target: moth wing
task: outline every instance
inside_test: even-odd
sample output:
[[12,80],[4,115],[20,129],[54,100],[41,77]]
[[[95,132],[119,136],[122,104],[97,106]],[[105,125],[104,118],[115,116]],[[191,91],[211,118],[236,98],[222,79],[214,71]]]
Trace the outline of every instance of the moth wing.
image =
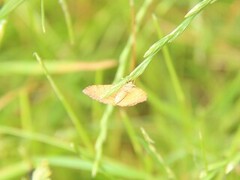
[[83,93],[87,95],[93,99],[103,103],[108,104],[115,105],[115,101],[114,100],[116,93],[114,93],[111,95],[105,98],[103,98],[101,97],[105,95],[108,90],[113,86],[111,85],[94,85],[86,87],[83,91]]
[[135,87],[134,87],[128,91],[127,94],[123,100],[116,104],[119,106],[123,106],[121,107],[128,106],[133,106],[139,103],[143,102],[147,100],[147,96],[146,92],[139,88]]

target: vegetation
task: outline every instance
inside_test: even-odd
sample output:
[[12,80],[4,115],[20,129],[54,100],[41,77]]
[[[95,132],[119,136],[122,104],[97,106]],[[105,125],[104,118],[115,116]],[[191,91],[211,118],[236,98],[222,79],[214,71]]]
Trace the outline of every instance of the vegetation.
[[[204,0],[200,1],[154,0],[80,1],[43,1],[6,0],[1,4],[0,17],[0,84],[0,179],[123,179],[238,179],[240,175],[240,110],[240,71],[239,50],[240,13],[238,9],[240,2],[236,0]],[[83,88],[93,84],[112,84],[111,88],[101,97],[107,98],[117,91],[130,80],[146,92],[148,97],[147,101],[132,107],[121,107],[103,104],[93,100],[82,93]]]

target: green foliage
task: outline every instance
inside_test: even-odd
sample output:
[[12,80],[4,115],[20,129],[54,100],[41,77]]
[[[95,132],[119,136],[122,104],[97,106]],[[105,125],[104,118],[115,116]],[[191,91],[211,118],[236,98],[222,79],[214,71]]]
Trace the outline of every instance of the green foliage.
[[16,8],[23,2],[25,1],[23,0],[10,0],[6,1],[6,2],[2,8],[0,12],[0,19],[6,18],[4,17],[6,16],[12,11]]
[[[204,0],[199,2],[195,1],[156,0],[126,1],[118,0],[113,2],[109,0],[97,1],[45,1],[6,0],[1,4],[0,17],[0,39],[1,43],[0,66],[0,179],[25,179],[31,177],[37,179],[92,179],[94,175],[96,179],[238,179],[240,175],[240,155],[239,151],[240,143],[240,83],[239,20],[240,14],[238,9],[240,2],[236,0],[228,1]],[[131,107],[120,108],[102,104],[94,101],[82,93],[82,89],[92,84],[113,84],[112,88],[102,96],[108,97],[129,81],[133,81],[139,87],[146,91],[148,98],[147,102]],[[136,54],[137,65],[134,70],[130,67]]]

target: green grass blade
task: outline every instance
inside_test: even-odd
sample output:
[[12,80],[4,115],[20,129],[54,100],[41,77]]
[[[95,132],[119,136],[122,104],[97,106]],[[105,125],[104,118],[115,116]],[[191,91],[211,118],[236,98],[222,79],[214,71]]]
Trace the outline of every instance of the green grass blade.
[[125,84],[130,81],[133,81],[134,80],[142,74],[147,67],[150,62],[151,62],[152,58],[153,57],[149,57],[142,62],[127,76],[123,79],[118,82],[119,83],[114,84],[110,90],[106,92],[106,94],[102,97],[106,97],[110,95],[116,91],[120,88]]
[[20,102],[21,116],[22,128],[26,130],[31,132],[34,129],[33,126],[31,115],[31,111],[29,99],[28,94],[28,92],[26,88],[24,88],[20,90],[19,96]]
[[44,0],[41,0],[41,20],[42,30],[44,34],[46,32],[45,23],[45,17],[44,4]]
[[[119,61],[119,66],[115,75],[114,82],[115,83],[120,80],[123,76],[125,72],[128,58],[131,49],[132,43],[132,42],[134,39],[133,34],[131,34],[130,38],[129,38],[125,47],[120,56]],[[152,2],[152,0],[146,0],[139,11],[136,16],[136,27],[135,32],[137,33],[139,30],[141,24],[143,20],[144,16],[147,12],[146,12],[148,8]]]
[[176,179],[176,176],[170,168],[165,162],[161,155],[158,153],[154,145],[154,141],[152,140],[144,129],[145,128],[141,128],[141,131],[144,137],[144,138],[148,145],[149,150],[161,166],[163,166],[164,169],[168,175],[168,178],[171,179]]
[[206,7],[211,3],[215,2],[215,0],[204,0],[200,2],[188,12],[185,16],[185,20],[178,26],[169,34],[164,37],[152,45],[147,51],[144,56],[145,58],[152,55],[155,55],[166,43],[171,42],[176,39],[179,35],[181,35],[195,17],[196,16]]
[[238,73],[235,78],[231,81],[225,84],[228,84],[226,85],[212,102],[213,103],[209,105],[208,110],[206,113],[206,117],[209,113],[217,112],[217,115],[220,116],[224,115],[231,107],[228,105],[233,104],[231,103],[235,101],[235,99],[239,97],[240,85],[239,87],[240,81],[240,73]]
[[65,19],[67,26],[69,36],[70,42],[73,46],[74,42],[74,35],[73,31],[72,24],[68,8],[65,0],[59,0],[59,2],[62,8],[65,18]]
[[[180,84],[179,79],[175,70],[169,50],[167,46],[164,46],[163,49],[163,53],[166,65],[168,69],[171,79],[178,101],[182,104],[185,105],[185,96],[183,92],[182,88]],[[153,16],[154,23],[158,33],[159,38],[163,37],[162,36],[162,33],[159,25],[158,24],[156,16]]]
[[[71,73],[81,71],[90,71],[101,70],[110,68],[115,67],[117,63],[116,62],[115,60],[103,60],[105,61],[85,62],[56,62],[57,61],[51,62],[52,61],[45,62],[46,66],[48,67],[48,71],[52,74],[58,74]],[[20,75],[40,75],[44,74],[44,73],[39,65],[35,62],[30,62],[22,60],[22,61],[1,62],[0,63],[0,75],[11,75],[15,74]]]
[[[144,179],[149,178],[149,175],[132,167],[124,165],[108,160],[103,160],[103,164],[101,169],[100,172],[102,172],[102,170],[108,174],[126,179]],[[61,156],[57,157],[58,156],[54,157],[46,157],[36,158],[36,161],[41,161],[41,159],[46,159],[49,163],[52,166],[69,168],[74,169],[84,170],[87,171],[91,171],[92,166],[92,162],[88,160],[78,159],[74,157]]]
[[23,131],[18,129],[4,126],[0,126],[0,134],[5,134],[15,136],[19,138],[24,138],[29,140],[41,142],[58,148],[63,149],[68,151],[73,152],[73,148],[70,147],[69,143],[62,142],[55,138],[52,138],[52,137],[37,133]]
[[[97,173],[102,155],[102,151],[103,145],[105,141],[107,134],[108,124],[109,118],[113,111],[113,107],[111,106],[107,106],[100,121],[101,123],[100,133],[97,139],[95,147],[96,151],[96,154],[92,171],[92,176],[94,177]],[[129,54],[130,51],[133,38],[131,35],[125,47],[120,56],[118,69],[117,70],[114,80],[114,82],[118,81],[124,74],[126,68],[127,58]],[[139,28],[140,25],[146,12],[152,1],[153,0],[146,0],[137,14],[136,19],[136,32],[138,32]]]
[[199,129],[199,134],[198,132],[199,136],[200,146],[201,150],[202,158],[204,162],[205,173],[206,172],[208,172],[208,164],[206,156],[206,149],[204,140],[201,129]]
[[1,9],[0,12],[0,19],[3,19],[4,18],[11,12],[16,8],[24,1],[26,0],[8,0]]
[[2,43],[5,32],[5,29],[7,21],[5,19],[1,19],[3,20],[0,20],[0,46]]
[[14,179],[18,178],[22,175],[26,174],[27,172],[31,170],[31,167],[29,163],[24,162],[20,162],[18,163],[12,164],[8,166],[1,169],[0,170],[0,179],[6,179],[4,180],[10,179]]
[[137,135],[130,121],[129,117],[128,117],[126,112],[124,110],[120,110],[120,111],[122,118],[123,123],[130,139],[135,152],[138,156],[140,158],[142,154],[142,148],[137,138]]
[[125,77],[114,85],[106,94],[105,97],[111,94],[116,91],[124,84],[129,81],[133,81],[143,73],[152,59],[163,47],[165,45],[168,43],[172,42],[174,40],[183,33],[185,29],[189,26],[192,21],[197,14],[201,12],[208,4],[213,2],[213,0],[204,0],[205,3],[205,1],[209,2],[204,5],[206,6],[200,6],[199,9],[195,9],[194,12],[195,13],[191,12],[191,16],[187,16],[183,22],[178,26],[169,34],[164,37],[152,45],[146,52],[144,56],[145,59],[144,59],[142,63],[137,66],[129,75]]
[[59,89],[48,72],[48,71],[40,57],[39,57],[37,53],[34,53],[35,58],[36,57],[44,72],[54,91],[59,99],[63,105],[72,121],[84,145],[91,151],[92,151],[92,145],[90,140],[87,134],[87,133],[83,127],[83,125],[79,122],[81,122],[78,118],[76,114],[73,110],[72,108]]
[[105,142],[107,135],[108,121],[111,115],[113,110],[113,106],[108,105],[105,110],[100,122],[100,133],[97,139],[95,146],[96,154],[92,169],[92,176],[95,177],[97,173],[99,168],[99,164],[102,157],[102,151],[103,151],[102,147],[104,142]]
[[148,92],[148,100],[152,107],[153,107],[158,110],[158,112],[162,113],[167,117],[175,120],[180,122],[181,120],[181,112],[178,107],[174,106],[169,103],[167,103],[163,101],[158,97],[156,93],[152,92],[149,88],[147,88],[140,83],[139,83],[141,88]]

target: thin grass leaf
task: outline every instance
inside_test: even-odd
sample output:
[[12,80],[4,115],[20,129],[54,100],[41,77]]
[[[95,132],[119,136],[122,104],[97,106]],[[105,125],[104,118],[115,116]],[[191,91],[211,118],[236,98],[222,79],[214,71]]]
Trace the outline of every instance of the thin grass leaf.
[[168,175],[168,178],[171,179],[176,179],[176,176],[170,168],[165,162],[161,155],[158,153],[154,145],[154,141],[152,140],[144,129],[145,128],[141,128],[141,132],[142,132],[144,138],[148,145],[148,147],[150,151],[159,163],[164,169]]
[[127,115],[126,111],[122,110],[120,111],[122,118],[122,120],[124,124],[126,130],[131,141],[131,143],[135,152],[138,156],[139,157],[141,157],[142,153],[142,149],[140,144],[137,138],[137,135],[132,125],[128,116]]
[[[125,165],[108,160],[103,160],[102,166],[99,171],[104,173],[105,172],[110,175],[115,176],[126,179],[146,179],[150,178],[149,175],[144,172],[130,166]],[[78,159],[74,157],[66,156],[58,156],[54,157],[42,157],[36,158],[36,161],[41,161],[41,159],[46,159],[51,166],[63,167],[67,168],[83,170],[87,171],[91,171],[92,165],[93,165],[91,161],[82,159]]]
[[1,9],[0,12],[0,19],[3,19],[4,18],[11,12],[16,8],[23,2],[26,0],[8,0]]
[[45,17],[44,4],[44,0],[41,0],[41,21],[42,29],[43,33],[46,33],[45,22]]
[[164,37],[152,45],[147,51],[144,56],[144,58],[148,57],[149,56],[154,55],[167,43],[171,42],[176,39],[179,35],[181,35],[195,17],[196,16],[205,8],[211,3],[214,1],[212,0],[203,0],[203,1],[198,3],[194,8],[189,11],[185,17],[185,20],[178,26],[169,34]]
[[[202,6],[198,7],[201,9],[195,9],[195,13],[191,13],[192,15],[187,17],[182,23],[169,34],[164,37],[155,43],[148,49],[144,55],[144,59],[145,58],[142,63],[137,66],[130,74],[119,81],[107,92],[105,96],[108,96],[113,93],[117,91],[122,85],[128,81],[130,81],[134,80],[138,77],[144,72],[148,65],[151,61],[154,56],[157,53],[162,49],[164,45],[171,42],[176,39],[179,35],[181,35],[184,31],[189,25],[197,14],[201,12],[208,4],[204,5],[206,6]],[[210,0],[203,0],[208,2]]]
[[159,112],[165,115],[165,116],[178,121],[181,122],[181,112],[178,107],[172,105],[168,103],[164,102],[159,98],[155,92],[153,92],[149,89],[140,84],[142,89],[143,88],[147,93],[148,91],[148,100],[152,107],[154,107]]
[[202,132],[200,129],[198,134],[199,134],[200,147],[201,147],[202,158],[204,162],[204,167],[206,172],[208,172],[208,164],[206,156],[206,149],[205,144],[203,138]]
[[[167,46],[163,47],[163,53],[166,65],[168,69],[171,79],[178,101],[182,104],[185,105],[185,96],[182,89],[181,85],[179,81],[179,79],[175,70],[169,50]],[[159,38],[163,37],[162,36],[162,33],[160,28],[158,24],[156,16],[154,15],[153,17],[154,23],[158,33]]]
[[75,40],[74,39],[74,35],[72,25],[71,19],[67,5],[65,0],[59,0],[59,2],[62,8],[65,18],[65,19],[67,26],[69,36],[70,42],[73,46]]
[[69,143],[61,141],[55,138],[41,134],[32,132],[28,132],[14,128],[3,126],[1,124],[0,129],[0,134],[11,135],[11,136],[15,136],[19,138],[24,138],[30,140],[39,142],[47,144],[70,152],[73,152],[73,148],[72,147],[71,148]]
[[113,110],[113,106],[108,105],[105,110],[100,122],[100,133],[97,139],[95,146],[96,154],[94,162],[92,168],[92,176],[95,177],[97,173],[99,168],[99,164],[102,157],[102,147],[104,142],[105,142],[107,135],[108,121],[111,115]]
[[[51,167],[60,167],[74,169],[78,170],[91,171],[92,165],[91,161],[82,159],[77,159],[76,157],[70,156],[55,156],[53,157],[44,156],[40,157],[33,157],[33,162],[35,165],[39,164],[43,160],[47,162]],[[117,176],[124,179],[154,179],[146,173],[135,168],[118,163],[108,160],[103,159],[103,163],[104,163],[103,167],[104,171],[113,176]],[[21,162],[13,164],[12,164],[2,169],[0,169],[0,179],[13,179],[18,178],[18,177],[31,171],[32,167],[30,166],[29,162]],[[102,172],[102,170],[99,171]]]
[[25,88],[24,88],[20,90],[19,94],[20,104],[21,114],[21,118],[22,128],[26,130],[26,131],[30,131],[30,132],[34,130],[31,116],[31,111],[29,99],[28,94],[28,90]]
[[[79,62],[63,62],[65,61],[58,62],[54,61],[54,62],[49,61],[45,63],[48,68],[48,71],[52,74],[60,74],[71,73],[81,71],[92,71],[108,69],[116,66],[118,63],[114,60],[109,59],[109,60],[98,61],[86,62],[83,61]],[[15,74],[20,75],[40,75],[44,74],[44,73],[41,68],[36,62],[12,61],[10,62],[0,62],[0,75],[11,75]]]
[[232,158],[231,159],[227,164],[225,168],[225,174],[228,174],[232,171],[238,166],[239,166],[240,158],[240,154],[239,153],[235,153],[237,154]]
[[131,10],[131,30],[132,42],[131,46],[132,46],[131,50],[132,48],[132,53],[130,63],[130,71],[132,71],[136,65],[136,33],[135,29],[136,27],[135,18],[136,20],[135,15],[135,7],[134,0],[129,0],[129,2]]
[[[132,43],[134,39],[133,34],[131,34],[129,39],[128,39],[127,43],[122,52],[120,55],[119,62],[119,66],[115,75],[115,77],[113,83],[115,83],[119,81],[123,76],[126,69],[127,62],[129,53],[130,53]],[[136,22],[135,33],[137,33],[138,32],[143,19],[149,6],[152,2],[152,0],[146,0],[144,4],[142,5],[140,10],[138,12],[136,16]],[[117,87],[120,88],[121,86]],[[113,89],[115,89],[114,87]],[[118,90],[117,88],[116,90]]]
[[220,116],[224,115],[229,108],[231,108],[230,105],[231,103],[235,101],[235,99],[239,97],[240,85],[239,87],[240,81],[240,73],[238,73],[234,79],[228,83],[225,84],[228,84],[224,87],[223,88],[217,96],[212,102],[209,106],[208,109],[205,114],[207,116],[210,114],[214,112],[217,112],[217,115]]
[[234,153],[238,153],[239,152],[240,136],[240,125],[238,125],[237,129],[232,139],[231,145],[228,150],[228,156],[232,157],[234,154]]
[[239,165],[240,158],[240,154],[238,153],[235,154],[235,155],[227,159],[223,160],[220,161],[215,163],[209,164],[207,172],[203,171],[200,175],[200,179],[211,179],[211,177],[213,177],[217,176],[217,179],[222,179],[226,177],[226,175],[230,173],[233,169]]
[[202,11],[203,8],[210,4],[211,4],[217,0],[204,0],[206,1],[202,1],[200,2],[191,9],[185,16],[185,18],[187,18],[191,16],[195,16],[197,14],[201,11]]
[[71,119],[84,145],[91,151],[93,150],[92,145],[90,140],[87,134],[87,133],[83,127],[80,120],[78,118],[76,114],[73,110],[66,98],[63,95],[53,80],[48,71],[45,65],[41,59],[35,51],[34,55],[41,66],[49,82],[53,89],[60,101],[63,105],[66,110],[66,111]]
[[10,165],[0,169],[0,179],[4,180],[11,179],[15,179],[17,178],[18,180],[19,176],[20,176],[25,174],[31,170],[31,167],[29,163],[24,162],[20,162],[18,163],[10,164]]
[[[93,118],[96,122],[97,123],[98,123],[98,119],[101,115],[103,110],[101,104],[95,101],[93,101],[92,106],[92,113],[91,117],[93,117]],[[97,71],[96,70],[94,84],[103,84],[104,82],[103,83],[104,76],[104,72],[101,70]]]
[[[15,136],[19,138],[24,138],[40,142],[66,150],[70,152],[74,152],[73,148],[70,147],[68,143],[65,143],[54,138],[44,135],[36,133],[32,133],[23,131],[8,127],[0,126],[0,134],[6,134]],[[117,175],[121,177],[143,179],[147,177],[149,177],[149,175],[143,172],[139,174],[138,170],[131,167],[126,167],[125,165],[118,163],[112,162],[111,160],[107,160],[103,159],[102,167],[100,171],[104,170],[104,172],[110,173],[113,175]],[[92,165],[91,161],[83,160],[80,159],[75,157],[67,157],[63,156],[61,157],[47,157],[35,158],[37,163],[43,159],[46,159],[49,163],[51,165],[84,170],[91,171],[92,167]],[[12,168],[16,165],[12,165],[8,167],[10,168],[6,168],[0,170],[0,177],[15,177],[28,171],[30,169],[28,168],[21,168],[20,173],[12,174],[9,172],[15,172]],[[17,165],[17,166],[26,167],[24,162],[22,162]]]
[[[107,106],[100,121],[101,124],[100,133],[97,139],[95,147],[96,153],[95,159],[93,165],[92,172],[92,176],[95,177],[98,171],[100,162],[102,155],[102,151],[103,145],[105,141],[107,134],[108,124],[109,118],[113,111],[113,107],[111,106]],[[118,69],[117,70],[114,80],[114,82],[117,82],[123,75],[126,68],[127,60],[131,47],[132,41],[133,41],[133,37],[131,35],[126,45],[120,56]],[[153,0],[146,0],[139,11],[136,16],[136,33],[138,32],[140,25],[146,12],[152,1]],[[122,87],[120,86],[116,87],[118,88]],[[123,82],[122,85],[124,84]]]
[[108,91],[107,91],[105,95],[102,96],[105,97],[106,97],[117,91],[119,89],[125,84],[128,82],[132,81],[134,80],[142,74],[147,67],[150,62],[151,62],[152,58],[153,57],[148,57],[145,61],[141,62],[141,64],[136,67],[130,74],[123,79],[118,82],[119,83],[114,84],[112,88]]
[[1,45],[2,41],[4,34],[7,21],[5,19],[1,19],[3,20],[0,20],[0,43]]

